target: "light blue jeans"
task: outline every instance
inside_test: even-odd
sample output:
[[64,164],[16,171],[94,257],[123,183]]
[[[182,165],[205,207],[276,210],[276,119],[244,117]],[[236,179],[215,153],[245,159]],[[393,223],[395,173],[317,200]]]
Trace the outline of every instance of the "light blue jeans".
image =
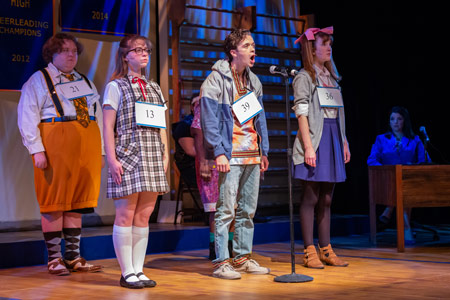
[[[235,259],[251,253],[252,249],[254,229],[253,219],[256,210],[259,190],[260,176],[260,164],[254,164],[250,165],[230,165],[230,173],[219,173],[219,198],[216,205],[215,222],[215,249],[217,258],[212,262],[215,263],[229,259],[228,245],[229,229],[231,223],[235,217],[235,229],[233,243],[233,253]],[[235,212],[235,203],[237,203],[236,215]]]

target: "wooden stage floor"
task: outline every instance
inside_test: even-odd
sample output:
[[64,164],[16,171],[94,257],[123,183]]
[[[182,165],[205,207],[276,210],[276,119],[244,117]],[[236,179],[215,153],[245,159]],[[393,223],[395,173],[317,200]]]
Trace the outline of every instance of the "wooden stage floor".
[[159,284],[155,288],[136,290],[121,288],[118,283],[121,274],[116,259],[106,259],[94,261],[104,266],[104,272],[89,274],[73,273],[69,276],[59,277],[49,275],[44,265],[0,270],[0,299],[162,299],[341,299],[450,299],[450,247],[415,247],[407,248],[405,253],[397,253],[395,248],[358,248],[347,245],[340,248],[335,248],[336,252],[350,263],[348,268],[327,267],[323,270],[306,269],[300,264],[303,250],[300,244],[296,244],[296,273],[312,276],[315,280],[304,283],[278,283],[273,280],[275,276],[291,273],[289,243],[273,243],[254,246],[254,257],[263,265],[271,268],[271,275],[252,275],[244,274],[241,280],[234,281],[217,279],[211,276],[211,263],[206,258],[207,250],[200,250],[150,255],[146,256],[145,273]]

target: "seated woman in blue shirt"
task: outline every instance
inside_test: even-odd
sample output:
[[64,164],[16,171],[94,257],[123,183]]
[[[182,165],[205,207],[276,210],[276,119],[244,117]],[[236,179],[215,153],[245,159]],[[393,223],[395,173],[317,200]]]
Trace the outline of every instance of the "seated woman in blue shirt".
[[[390,131],[384,134],[378,135],[366,163],[370,166],[383,165],[395,165],[420,164],[426,161],[430,162],[430,158],[425,159],[425,151],[424,146],[419,137],[413,132],[409,115],[407,108],[396,106],[391,109],[390,116]],[[405,244],[413,244],[414,242],[409,222],[410,209],[405,209]],[[382,223],[388,223],[392,215],[393,207],[387,207],[379,218]]]

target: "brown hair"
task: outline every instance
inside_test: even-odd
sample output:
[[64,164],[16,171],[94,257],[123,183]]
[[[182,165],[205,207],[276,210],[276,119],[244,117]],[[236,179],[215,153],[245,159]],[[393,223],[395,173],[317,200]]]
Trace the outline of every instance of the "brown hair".
[[[403,117],[404,121],[402,131],[405,136],[410,139],[414,139],[415,135],[414,131],[412,130],[412,126],[410,116],[408,111],[406,108],[400,106],[396,106],[392,107],[390,112],[389,115],[389,121],[393,113],[397,113],[401,115]],[[389,132],[391,133],[393,132],[391,127],[389,125]]]
[[[307,40],[306,36],[303,36],[300,41],[301,47],[301,52],[303,67],[306,70],[313,80],[316,78],[316,73],[313,66],[314,64],[314,58],[313,54],[315,49],[315,44],[318,40]],[[325,66],[333,77],[334,77],[338,82],[341,78],[336,68],[332,56],[330,61],[325,62],[324,66]],[[318,32],[315,36],[316,38],[319,37],[325,42],[329,41],[329,40],[333,41],[333,37],[330,35],[322,32]]]
[[82,44],[78,42],[74,36],[70,34],[64,33],[57,33],[46,41],[42,49],[42,54],[43,58],[46,63],[49,63],[53,61],[53,55],[56,53],[60,53],[62,50],[63,45],[65,40],[69,40],[74,42],[76,46],[77,50],[77,54],[80,55],[83,51],[84,48]]
[[[124,77],[128,72],[128,65],[125,58],[131,48],[137,40],[141,40],[145,41],[145,43],[148,49],[152,49],[152,45],[150,41],[144,36],[136,35],[128,35],[123,38],[120,42],[117,54],[116,55],[116,63],[115,68],[110,80],[112,80]],[[141,74],[145,75],[145,68],[141,69]]]
[[224,41],[224,50],[230,62],[234,59],[233,58],[230,52],[232,50],[237,49],[238,44],[243,40],[244,40],[246,36],[251,34],[252,33],[248,30],[244,29],[232,29],[232,30],[226,37]]

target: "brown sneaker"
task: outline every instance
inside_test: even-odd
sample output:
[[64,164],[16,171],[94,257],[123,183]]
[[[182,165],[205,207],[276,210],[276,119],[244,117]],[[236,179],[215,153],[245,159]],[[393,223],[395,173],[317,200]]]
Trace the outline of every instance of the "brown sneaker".
[[346,262],[337,257],[337,256],[334,252],[330,244],[328,246],[321,248],[319,247],[320,252],[319,255],[321,261],[327,265],[333,266],[344,267],[348,266],[348,262]]
[[321,269],[325,268],[324,267],[324,266],[321,262],[318,256],[314,245],[311,245],[304,249],[304,259],[303,257],[304,266],[308,268]]
[[70,273],[68,269],[66,267],[62,259],[63,258],[56,258],[48,262],[48,270],[50,274],[60,276],[70,275]]
[[101,265],[93,265],[88,263],[84,258],[80,257],[79,257],[71,261],[67,260],[64,261],[64,262],[68,270],[72,271],[73,272],[97,272],[101,271],[102,267]]

